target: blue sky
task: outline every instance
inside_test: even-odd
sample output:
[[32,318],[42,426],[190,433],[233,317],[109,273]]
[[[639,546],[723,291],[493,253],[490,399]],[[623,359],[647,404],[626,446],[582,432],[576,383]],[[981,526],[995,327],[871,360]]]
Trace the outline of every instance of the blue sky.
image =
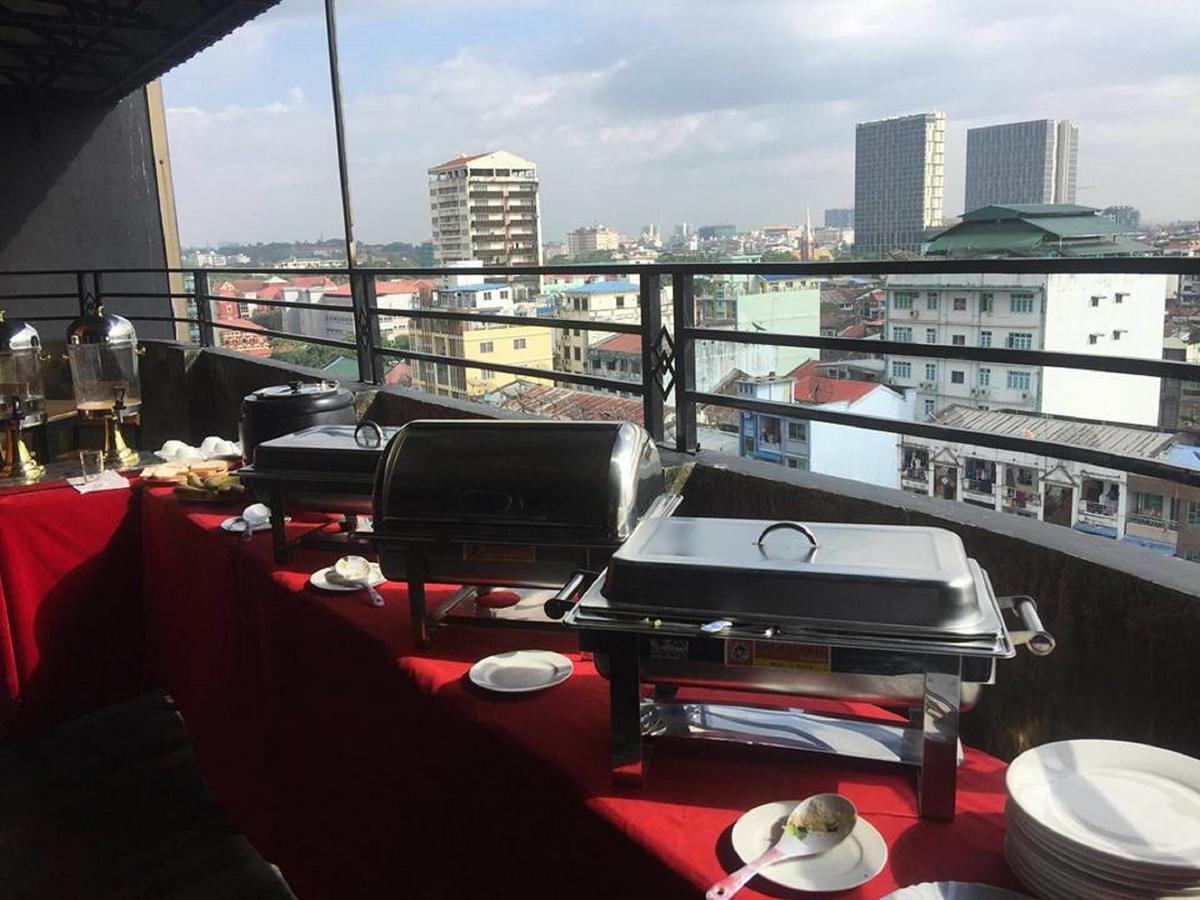
[[[742,227],[802,220],[808,204],[817,223],[824,207],[848,205],[853,194],[853,136],[855,121],[935,109],[947,112],[946,213],[960,213],[967,127],[1036,118],[1071,118],[1080,125],[1080,202],[1093,205],[1133,203],[1151,220],[1200,216],[1200,109],[1199,4],[1169,0],[1141,3],[1012,0],[898,3],[881,0],[627,0],[570,3],[521,0],[338,0],[338,21],[356,228],[363,241],[422,240],[429,232],[425,169],[457,153],[505,148],[538,162],[546,240],[597,220],[632,233],[644,224],[733,222]],[[340,234],[341,223],[324,32],[320,0],[287,0],[166,76],[164,84],[181,235],[185,244],[311,238]]]

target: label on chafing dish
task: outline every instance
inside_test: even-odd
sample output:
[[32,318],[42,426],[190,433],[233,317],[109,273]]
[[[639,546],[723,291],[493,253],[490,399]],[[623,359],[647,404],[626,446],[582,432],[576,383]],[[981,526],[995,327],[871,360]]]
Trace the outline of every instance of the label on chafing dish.
[[516,545],[494,544],[464,543],[462,547],[462,559],[467,560],[472,560],[496,562],[531,562],[536,560],[536,548],[531,545]]
[[725,641],[725,662],[727,666],[772,668],[826,672],[831,670],[831,651],[829,647],[784,642],[732,639]]

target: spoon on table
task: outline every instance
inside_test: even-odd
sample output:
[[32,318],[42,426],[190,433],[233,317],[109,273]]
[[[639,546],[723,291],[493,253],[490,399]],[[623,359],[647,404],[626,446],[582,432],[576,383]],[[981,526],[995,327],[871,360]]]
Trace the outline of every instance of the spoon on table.
[[837,793],[824,793],[808,797],[793,809],[785,821],[782,835],[776,843],[759,856],[712,886],[706,893],[706,900],[725,900],[736,893],[764,868],[780,861],[824,853],[839,844],[853,831],[857,821],[857,811],[852,802]]
[[381,607],[385,605],[385,600],[372,583],[372,571],[370,562],[362,556],[350,555],[338,559],[334,566],[334,571],[337,577],[345,583],[358,585],[366,590],[372,606]]

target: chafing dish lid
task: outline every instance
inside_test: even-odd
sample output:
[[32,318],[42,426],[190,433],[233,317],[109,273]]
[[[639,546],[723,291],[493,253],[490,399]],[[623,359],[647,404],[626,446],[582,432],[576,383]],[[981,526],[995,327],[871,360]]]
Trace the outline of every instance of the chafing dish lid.
[[625,539],[647,507],[663,490],[663,476],[658,452],[645,430],[631,423],[536,421],[452,420],[420,420],[408,423],[392,441],[377,474],[375,504],[376,536],[411,532],[413,538],[432,525],[464,535],[476,525],[512,525],[514,538],[520,526],[551,529],[610,542]]
[[99,306],[94,313],[89,313],[73,321],[68,329],[67,338],[68,345],[95,344],[123,345],[136,343],[137,338],[135,328],[129,320],[121,316],[105,312],[103,306]]
[[351,425],[320,425],[306,428],[294,433],[263,442],[256,447],[253,471],[262,475],[272,472],[295,472],[368,475],[373,474],[387,441],[400,430],[395,427],[381,427],[382,439],[372,429]]
[[888,624],[946,632],[992,630],[991,598],[980,597],[963,545],[956,534],[939,528],[829,523],[796,524],[760,520],[675,517],[644,520],[611,559],[602,594],[610,604],[646,608],[703,610],[734,615]]
[[0,351],[35,350],[40,347],[40,339],[38,333],[34,327],[23,321],[6,319],[4,311],[0,309]]

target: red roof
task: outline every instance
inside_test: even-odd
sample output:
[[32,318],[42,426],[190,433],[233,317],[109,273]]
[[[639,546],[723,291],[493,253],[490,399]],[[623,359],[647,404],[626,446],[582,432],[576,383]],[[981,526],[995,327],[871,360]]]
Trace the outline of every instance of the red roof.
[[851,325],[839,332],[838,337],[862,339],[866,336],[866,325],[861,323]]
[[404,362],[399,362],[387,371],[384,377],[384,383],[389,385],[406,384],[411,383],[411,364]]
[[311,276],[297,276],[289,279],[291,285],[295,287],[306,287],[323,286],[330,287],[334,286],[334,282],[330,277],[322,275],[315,275]]
[[240,328],[244,328],[256,330],[265,330],[264,326],[250,320],[242,318],[232,318],[223,320],[223,324],[236,326]]
[[847,379],[834,379],[812,375],[808,375],[794,382],[794,400],[798,403],[811,403],[820,404],[836,402],[856,402],[881,385],[877,383]]
[[234,279],[230,282],[237,291],[245,293],[251,293],[259,291],[265,286],[265,282],[260,279]]
[[641,353],[641,336],[637,334],[631,334],[621,333],[597,343],[593,349],[607,352],[628,353]]
[[454,158],[433,167],[429,170],[430,172],[445,169],[453,169],[471,161],[482,157],[488,155],[491,151],[483,153],[468,155],[460,154]]
[[[414,280],[397,279],[393,280],[380,281],[376,283],[376,296],[394,294],[418,294],[425,290],[432,290],[434,286],[432,282],[418,279]],[[351,296],[349,283],[334,287],[326,292],[325,296],[346,297]]]

